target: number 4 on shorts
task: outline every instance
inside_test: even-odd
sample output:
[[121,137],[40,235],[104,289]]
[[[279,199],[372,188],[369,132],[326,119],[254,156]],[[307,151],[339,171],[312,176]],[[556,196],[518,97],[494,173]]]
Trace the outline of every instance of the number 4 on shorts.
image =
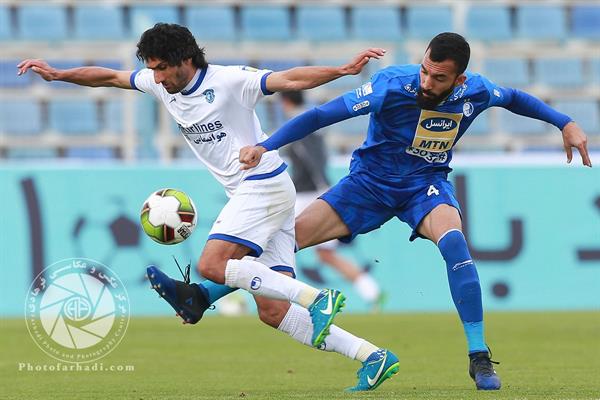
[[435,186],[434,185],[430,185],[428,189],[427,194],[428,197],[432,195],[432,194],[439,195],[439,190],[435,188]]

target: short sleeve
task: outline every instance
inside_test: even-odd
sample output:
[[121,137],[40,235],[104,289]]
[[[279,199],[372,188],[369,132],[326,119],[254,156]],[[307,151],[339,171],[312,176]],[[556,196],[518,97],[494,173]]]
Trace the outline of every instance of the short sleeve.
[[142,92],[151,94],[159,98],[158,90],[160,89],[160,85],[155,83],[154,79],[154,75],[153,71],[147,68],[143,68],[132,72],[130,79],[130,83],[133,89],[138,90]]
[[386,76],[380,73],[376,73],[370,81],[353,90],[348,92],[342,96],[349,113],[353,116],[369,114],[370,112],[376,113],[380,111],[387,93],[388,87],[388,80]]
[[230,66],[225,69],[227,74],[225,81],[229,89],[232,96],[237,99],[239,103],[248,108],[253,109],[260,98],[274,93],[267,90],[266,83],[267,76],[273,72],[269,70],[261,70],[246,66]]

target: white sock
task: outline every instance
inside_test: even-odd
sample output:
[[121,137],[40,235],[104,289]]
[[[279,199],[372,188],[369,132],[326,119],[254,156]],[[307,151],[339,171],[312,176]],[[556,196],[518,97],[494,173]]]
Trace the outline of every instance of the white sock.
[[320,291],[319,290],[286,275],[273,271],[263,264],[259,262],[251,260],[228,260],[225,272],[225,285],[235,288],[241,288],[249,292],[254,295],[258,295],[274,299],[285,300],[299,304],[306,308],[313,303]]
[[369,356],[374,352],[378,350],[379,348],[370,343],[366,341],[363,342],[357,352],[356,357],[356,359],[362,362],[366,361]]
[[364,300],[371,303],[376,301],[380,293],[380,289],[377,283],[370,274],[366,273],[362,273],[354,282],[355,289]]
[[[299,342],[312,348],[312,339],[313,327],[311,318],[309,312],[305,309],[297,305],[292,304],[277,330],[279,330],[286,333]],[[335,352],[346,356],[352,359],[357,359],[357,353],[364,343],[369,343],[362,339],[357,337],[335,325],[330,325],[330,333],[326,338],[324,343],[319,349],[324,351]]]

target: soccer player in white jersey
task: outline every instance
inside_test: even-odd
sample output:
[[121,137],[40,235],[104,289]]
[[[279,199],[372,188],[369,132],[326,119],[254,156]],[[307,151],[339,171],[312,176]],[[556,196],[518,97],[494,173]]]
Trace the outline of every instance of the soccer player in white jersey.
[[[333,325],[333,319],[344,303],[344,295],[336,290],[326,289],[321,291],[294,279],[294,214],[295,192],[293,184],[277,151],[266,153],[256,168],[241,171],[238,159],[241,148],[266,139],[254,110],[256,103],[264,96],[278,91],[310,89],[345,75],[359,73],[370,58],[383,56],[383,49],[370,49],[361,53],[348,64],[341,67],[300,67],[278,72],[235,66],[219,66],[206,63],[204,54],[187,28],[174,24],[160,23],[143,33],[137,47],[137,57],[145,62],[146,68],[136,71],[118,71],[97,67],[86,67],[63,70],[54,69],[42,60],[28,59],[17,65],[19,75],[30,69],[48,81],[60,80],[91,87],[104,86],[138,90],[152,95],[161,101],[175,120],[191,149],[224,187],[229,199],[213,226],[198,265],[199,273],[214,283],[213,289],[242,288],[254,295],[262,321],[287,333],[301,343],[342,354],[362,362],[357,385],[350,389],[358,391],[374,389],[398,371],[398,359],[392,352],[380,348]],[[147,272],[153,287],[187,323],[197,323],[210,303],[210,284],[189,284],[189,268],[182,282],[171,279],[154,266],[150,266]],[[368,368],[373,374],[360,374]]]

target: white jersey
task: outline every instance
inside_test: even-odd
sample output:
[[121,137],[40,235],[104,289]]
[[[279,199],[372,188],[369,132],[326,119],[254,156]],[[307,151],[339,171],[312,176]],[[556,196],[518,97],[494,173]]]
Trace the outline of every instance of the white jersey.
[[265,86],[266,77],[271,71],[239,66],[220,66],[211,64],[207,68],[198,70],[192,80],[180,93],[169,94],[162,85],[155,83],[152,69],[142,69],[131,74],[130,82],[134,88],[153,95],[162,102],[177,123],[181,132],[197,158],[201,160],[224,187],[229,198],[243,180],[264,178],[281,172],[286,167],[276,150],[264,154],[259,165],[251,170],[240,171],[239,150],[244,146],[253,145],[266,139],[254,109],[258,100],[269,93]]

